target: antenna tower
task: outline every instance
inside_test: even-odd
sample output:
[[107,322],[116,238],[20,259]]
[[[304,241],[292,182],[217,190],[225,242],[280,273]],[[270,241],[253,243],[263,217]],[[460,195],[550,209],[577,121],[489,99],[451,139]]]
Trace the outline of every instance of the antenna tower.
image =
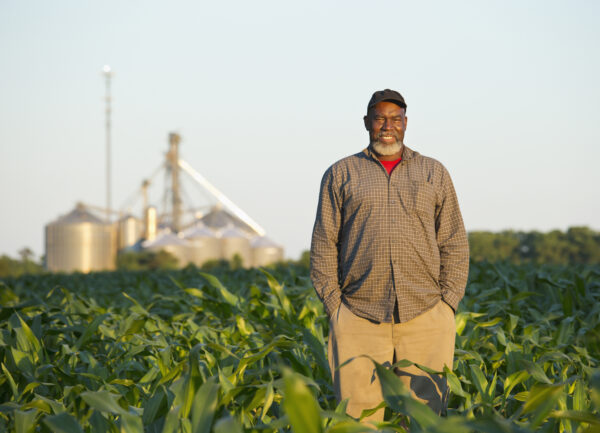
[[105,101],[106,105],[105,112],[106,117],[105,122],[106,150],[106,222],[110,222],[110,214],[112,206],[111,201],[111,80],[113,73],[109,65],[105,65],[103,68],[103,74],[105,78],[106,89],[105,92]]
[[169,133],[169,150],[167,154],[167,169],[171,176],[172,221],[171,219],[172,228],[175,232],[179,232],[181,229],[182,205],[179,174],[179,145],[181,141],[180,135],[176,133]]

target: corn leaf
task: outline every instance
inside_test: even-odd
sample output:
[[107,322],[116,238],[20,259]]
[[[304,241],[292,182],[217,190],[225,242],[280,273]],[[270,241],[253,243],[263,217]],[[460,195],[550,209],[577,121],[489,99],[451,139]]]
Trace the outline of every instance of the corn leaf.
[[46,416],[44,419],[44,424],[54,432],[59,433],[83,433],[83,429],[76,419],[72,416],[66,413],[60,413],[62,414]]
[[219,386],[216,382],[215,378],[211,378],[198,389],[194,398],[192,412],[192,433],[209,433],[211,430],[212,422],[218,406],[218,396]]
[[314,397],[302,379],[296,374],[287,372],[285,375],[284,382],[284,396],[283,407],[289,419],[294,433],[318,433],[322,432],[320,409]]

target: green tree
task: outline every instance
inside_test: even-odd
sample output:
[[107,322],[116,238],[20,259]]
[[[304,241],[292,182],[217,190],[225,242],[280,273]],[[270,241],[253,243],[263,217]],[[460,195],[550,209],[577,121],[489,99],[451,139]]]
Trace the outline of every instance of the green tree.
[[488,260],[493,262],[497,261],[508,260],[514,262],[520,261],[519,251],[520,243],[517,234],[512,231],[504,231],[500,233],[496,233],[481,231],[475,231],[468,234],[471,252],[470,253],[472,259],[476,261]]
[[570,255],[570,262],[579,263],[596,264],[600,263],[600,233],[595,232],[587,227],[570,227],[566,233],[566,238],[571,246]]
[[33,251],[29,247],[24,247],[19,252],[21,260],[14,259],[6,255],[2,255],[0,258],[0,277],[17,277],[26,274],[39,274],[44,272],[44,267],[33,259],[34,255]]
[[309,269],[310,265],[310,250],[306,250],[302,252],[297,264],[308,269]]
[[129,270],[153,270],[160,269],[164,270],[169,269],[178,269],[178,259],[170,253],[164,250],[157,251],[143,251],[137,252],[129,251],[120,253],[117,258],[117,265],[118,269]]
[[553,264],[600,264],[600,233],[586,227],[571,227],[565,232],[558,230],[542,233],[537,231],[525,232],[516,232],[509,230],[497,233],[482,231],[469,232],[469,241],[471,252],[471,258],[475,261],[487,260],[491,262],[508,261],[515,263],[531,262],[540,264],[544,263]]
[[538,263],[561,264],[569,264],[570,251],[571,249],[567,239],[564,233],[558,230],[554,230],[537,238],[534,246],[535,252],[535,261]]

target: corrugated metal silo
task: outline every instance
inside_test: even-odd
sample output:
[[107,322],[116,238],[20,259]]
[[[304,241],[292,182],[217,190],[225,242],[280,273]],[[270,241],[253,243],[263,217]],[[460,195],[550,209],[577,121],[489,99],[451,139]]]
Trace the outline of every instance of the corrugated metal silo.
[[45,227],[46,268],[54,272],[72,272],[76,271],[85,272],[104,270],[114,270],[116,266],[116,233],[115,226],[104,222],[89,212],[82,204],[78,204],[74,210],[68,214],[59,218]]
[[155,240],[157,233],[157,219],[158,221],[157,211],[156,207],[150,206],[145,209],[144,219],[145,217],[145,233],[144,238],[149,241]]
[[127,215],[119,220],[117,224],[118,229],[117,233],[118,245],[119,250],[135,245],[143,235],[144,225],[142,221],[131,215]]
[[230,226],[221,231],[221,241],[223,256],[224,259],[231,261],[236,254],[241,258],[243,267],[252,267],[252,252],[249,239],[238,227]]
[[169,230],[164,230],[166,231],[159,232],[154,240],[147,240],[141,243],[143,248],[153,251],[165,250],[178,259],[178,265],[182,267],[188,264],[190,260],[190,250],[189,243]]
[[255,237],[251,242],[253,257],[253,266],[255,267],[268,265],[283,260],[283,248],[265,236]]
[[257,235],[256,231],[246,223],[234,215],[233,215],[226,210],[222,208],[222,206],[218,204],[211,209],[208,213],[201,218],[201,222],[206,226],[213,230],[224,230],[231,226],[235,227],[243,233],[250,237]]
[[201,266],[209,260],[217,260],[222,258],[222,245],[221,240],[216,233],[201,223],[199,223],[184,232],[184,238],[190,243],[190,261],[196,265]]

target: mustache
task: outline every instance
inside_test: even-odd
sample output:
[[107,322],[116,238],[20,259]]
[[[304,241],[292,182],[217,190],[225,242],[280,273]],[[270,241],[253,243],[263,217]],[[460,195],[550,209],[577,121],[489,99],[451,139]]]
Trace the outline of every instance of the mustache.
[[384,136],[393,136],[394,138],[398,138],[398,135],[396,133],[392,132],[381,132],[377,134],[377,138],[380,138]]

